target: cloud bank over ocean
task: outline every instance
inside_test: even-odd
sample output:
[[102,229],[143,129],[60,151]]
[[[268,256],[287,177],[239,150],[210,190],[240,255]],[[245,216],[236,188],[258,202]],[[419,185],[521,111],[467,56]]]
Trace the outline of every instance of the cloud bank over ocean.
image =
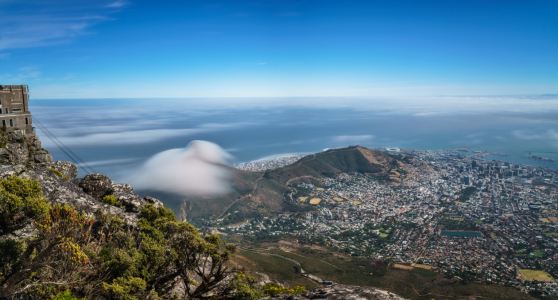
[[446,149],[460,147],[512,147],[521,156],[521,151],[541,151],[552,152],[557,143],[555,134],[558,130],[558,96],[520,96],[516,97],[459,97],[376,99],[333,98],[187,99],[94,99],[68,100],[31,100],[30,107],[38,133],[45,147],[59,160],[70,160],[45,135],[35,121],[40,121],[61,141],[82,157],[96,172],[105,173],[123,182],[128,170],[138,168],[146,158],[167,150],[181,148],[190,141],[199,140],[210,141],[234,152],[235,156],[230,163],[241,163],[286,153],[314,153],[326,148],[338,148],[356,144],[367,147],[397,147],[421,149]]

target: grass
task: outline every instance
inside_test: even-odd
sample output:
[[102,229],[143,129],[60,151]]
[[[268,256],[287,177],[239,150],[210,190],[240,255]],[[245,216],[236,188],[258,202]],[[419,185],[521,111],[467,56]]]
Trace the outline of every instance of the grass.
[[544,223],[550,223],[552,222],[548,220],[550,219],[544,218],[539,218],[538,220]]
[[233,258],[234,262],[247,270],[254,272],[261,272],[267,274],[270,278],[284,280],[291,286],[305,286],[308,288],[313,288],[318,286],[318,284],[296,272],[295,270],[296,264],[288,260],[275,256],[269,255],[265,255],[248,251],[241,251]]
[[557,223],[558,222],[558,218],[556,217],[547,217],[548,220],[554,223]]
[[307,202],[305,201],[309,198],[307,197],[299,197],[298,200],[302,202]]
[[342,198],[334,197],[333,199],[339,202],[341,202],[345,200]]
[[322,200],[319,198],[314,198],[310,200],[310,204],[311,204],[315,205],[320,203]]
[[380,233],[379,237],[380,236],[382,238],[384,238],[388,236],[388,234],[384,233]]
[[316,190],[320,191],[324,191],[324,188],[317,187]]
[[479,220],[476,220],[475,223],[479,225],[485,224],[482,222],[484,221]]
[[400,264],[394,264],[393,267],[399,269],[408,270],[412,270],[413,268],[412,266]]
[[533,256],[539,257],[543,257],[544,253],[540,251],[536,251],[532,253],[535,255]]
[[545,235],[550,236],[558,236],[558,233],[554,232],[548,232],[550,233],[545,233]]
[[352,201],[352,203],[358,205],[362,204],[362,202],[360,201]]
[[553,277],[545,271],[539,270],[519,269],[519,273],[521,273],[526,281],[530,281],[534,280],[541,281],[554,281]]

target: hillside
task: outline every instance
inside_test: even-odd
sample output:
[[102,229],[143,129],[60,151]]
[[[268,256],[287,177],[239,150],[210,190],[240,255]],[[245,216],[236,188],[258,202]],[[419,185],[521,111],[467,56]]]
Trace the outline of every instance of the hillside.
[[353,146],[345,148],[330,150],[305,157],[298,162],[292,165],[268,171],[265,176],[267,178],[282,184],[289,184],[295,180],[306,177],[312,177],[317,179],[325,177],[331,177],[337,174],[352,172],[364,173],[391,184],[398,184],[401,182],[400,175],[400,168],[403,164],[399,158],[390,154],[377,150],[373,150],[358,146]]
[[306,156],[294,164],[264,172],[251,172],[229,168],[232,173],[231,182],[233,191],[227,195],[216,197],[187,197],[148,191],[142,192],[164,200],[167,206],[184,214],[187,220],[197,225],[207,225],[211,224],[210,220],[222,220],[224,225],[238,223],[257,216],[267,216],[279,213],[308,211],[315,208],[310,205],[302,205],[291,201],[292,185],[301,182],[306,182],[320,185],[321,180],[344,173],[356,172],[361,173],[391,185],[398,185],[403,181],[401,168],[405,163],[398,157],[381,151],[373,150],[358,146],[352,146],[345,148],[331,150]]

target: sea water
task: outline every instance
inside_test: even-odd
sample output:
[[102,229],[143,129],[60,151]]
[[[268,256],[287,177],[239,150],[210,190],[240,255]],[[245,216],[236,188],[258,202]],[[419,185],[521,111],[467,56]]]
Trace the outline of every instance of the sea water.
[[[500,100],[457,99],[450,105],[438,99],[436,103],[408,102],[395,103],[384,99],[281,99],[277,98],[247,99],[105,99],[33,100],[29,102],[37,133],[46,149],[52,153],[55,160],[71,160],[45,133],[39,126],[39,122],[96,172],[106,174],[117,181],[133,171],[150,157],[164,150],[184,147],[193,140],[204,140],[216,143],[233,155],[229,165],[275,156],[314,153],[325,149],[359,145],[367,147],[396,147],[426,150],[468,148],[471,152],[459,152],[466,154],[485,150],[507,154],[510,156],[489,156],[485,158],[558,169],[558,162],[548,162],[523,158],[528,154],[558,159],[558,100],[545,98]],[[474,101],[468,106],[462,106],[464,101]],[[79,177],[87,174],[81,167]]]

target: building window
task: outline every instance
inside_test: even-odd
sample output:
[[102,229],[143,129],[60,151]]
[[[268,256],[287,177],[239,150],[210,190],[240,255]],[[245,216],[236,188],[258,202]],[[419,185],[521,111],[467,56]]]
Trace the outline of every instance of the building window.
[[3,127],[6,127],[6,120],[2,120],[2,123]]
[[5,108],[5,113],[8,114],[9,113],[8,108]]
[[14,126],[13,121],[12,119],[9,119],[10,127],[13,127]]
[[2,100],[0,96],[0,106],[2,105],[2,101],[1,100]]
[[28,117],[25,117],[25,124],[28,125],[29,123]]
[[12,109],[12,112],[19,112],[23,110],[20,109]]

